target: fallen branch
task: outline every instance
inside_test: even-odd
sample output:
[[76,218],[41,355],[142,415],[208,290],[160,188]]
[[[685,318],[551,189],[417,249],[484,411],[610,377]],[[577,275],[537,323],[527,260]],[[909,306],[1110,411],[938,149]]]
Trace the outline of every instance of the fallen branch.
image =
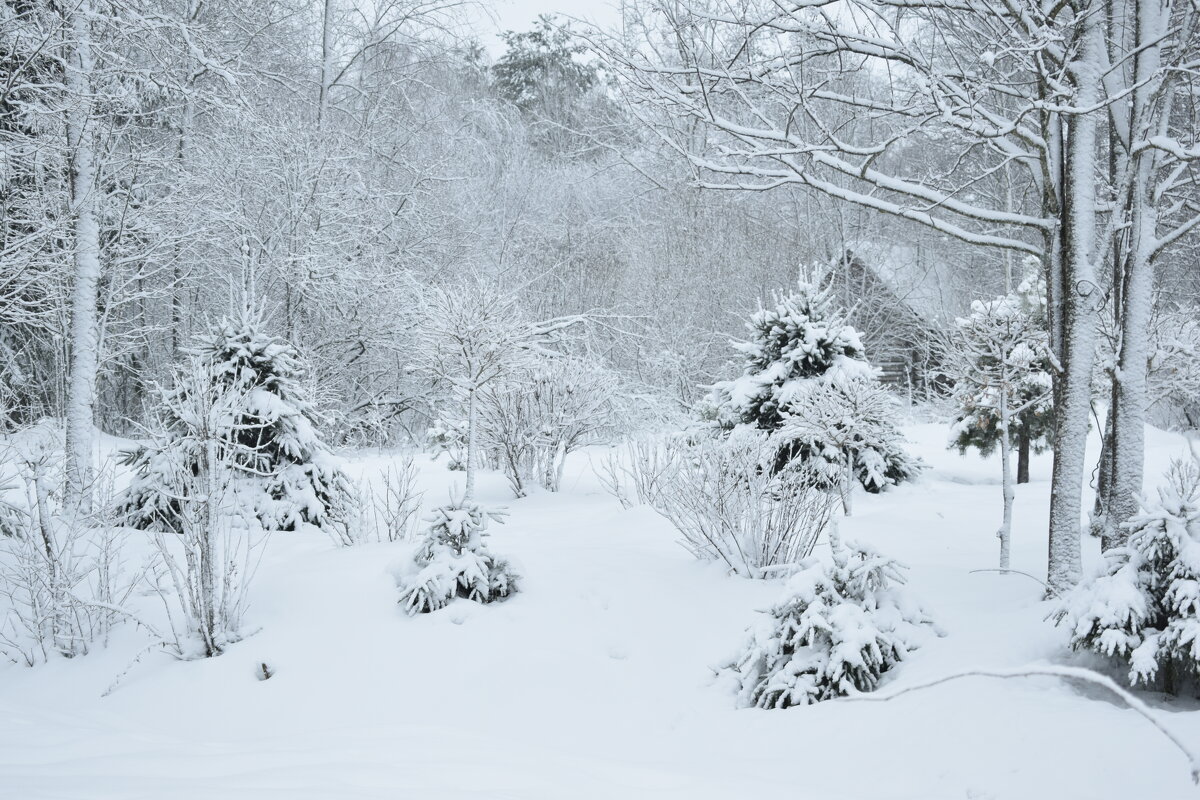
[[1144,702],[1106,676],[1083,668],[1062,666],[1054,667],[1031,666],[1011,669],[976,669],[948,675],[931,681],[902,688],[886,694],[863,694],[846,697],[842,701],[886,702],[912,692],[934,687],[952,681],[969,677],[987,677],[1005,679],[1035,677],[1054,677],[1084,681],[1102,687],[1115,695],[1129,708],[1140,715],[1156,728],[1188,759],[1193,783],[1200,784],[1200,757],[1184,743],[1180,737],[1170,730]]

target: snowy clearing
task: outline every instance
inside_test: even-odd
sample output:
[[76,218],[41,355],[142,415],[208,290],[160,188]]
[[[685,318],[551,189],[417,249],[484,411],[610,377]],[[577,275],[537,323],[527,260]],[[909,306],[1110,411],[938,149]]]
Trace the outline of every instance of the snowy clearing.
[[[974,677],[881,703],[832,702],[775,712],[735,709],[731,690],[711,673],[738,645],[754,614],[778,594],[778,582],[745,580],[690,558],[667,523],[644,506],[624,511],[600,486],[588,463],[594,451],[573,456],[561,491],[512,501],[501,475],[480,473],[481,500],[509,507],[510,522],[493,530],[495,548],[513,558],[525,581],[520,595],[489,607],[461,601],[433,614],[409,619],[396,604],[395,570],[413,549],[411,543],[376,544],[340,549],[316,534],[274,533],[252,591],[249,625],[262,629],[217,658],[182,663],[156,652],[143,656],[108,697],[100,697],[147,641],[133,626],[123,626],[110,646],[84,658],[0,669],[0,796],[16,798],[522,798],[734,798],[768,793],[815,798],[1195,798],[1184,758],[1142,719],[1093,688],[1047,678],[1001,681]],[[910,425],[904,430],[931,468],[918,482],[860,499],[842,534],[871,542],[910,565],[911,586],[947,635],[926,645],[886,678],[883,692],[973,667],[997,668],[1082,662],[1065,652],[1064,633],[1046,622],[1041,585],[1024,576],[973,572],[994,565],[1000,500],[995,463],[944,451],[944,425]],[[1016,501],[1013,569],[1044,575],[1048,458],[1038,458]],[[1145,695],[1175,732],[1200,742],[1195,702]],[[425,504],[440,502],[461,474],[420,457]],[[1156,470],[1185,447],[1181,437],[1149,430],[1150,464]],[[395,457],[374,451],[347,456],[354,477],[379,474]],[[265,682],[256,676],[264,661],[274,675]]]

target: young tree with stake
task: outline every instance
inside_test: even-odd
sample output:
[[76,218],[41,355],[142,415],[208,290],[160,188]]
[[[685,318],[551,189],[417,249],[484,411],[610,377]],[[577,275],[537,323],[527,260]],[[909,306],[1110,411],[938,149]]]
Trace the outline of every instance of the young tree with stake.
[[998,536],[1000,540],[1000,569],[1010,568],[1012,509],[1015,496],[1011,466],[1012,445],[1016,442],[1025,463],[1026,481],[1028,450],[1047,436],[1052,424],[1052,383],[1047,334],[1044,327],[1044,287],[1036,263],[1032,263],[1025,279],[1014,292],[989,302],[975,301],[970,316],[958,320],[951,365],[959,414],[951,433],[951,445],[962,451],[974,446],[986,455],[999,446],[1001,455],[1003,514]]

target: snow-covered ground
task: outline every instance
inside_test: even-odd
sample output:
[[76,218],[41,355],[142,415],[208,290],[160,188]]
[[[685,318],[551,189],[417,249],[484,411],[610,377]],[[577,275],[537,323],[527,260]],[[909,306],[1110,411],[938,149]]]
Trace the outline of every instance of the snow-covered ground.
[[[251,622],[262,630],[210,661],[178,662],[155,652],[143,657],[108,696],[101,696],[145,644],[145,634],[127,626],[104,651],[31,669],[0,666],[0,798],[298,799],[501,798],[878,798],[1195,798],[1184,758],[1142,719],[1097,690],[1053,679],[998,680],[971,678],[879,703],[840,701],[782,711],[739,710],[712,670],[741,643],[743,629],[778,593],[778,584],[729,577],[715,564],[698,563],[676,544],[671,527],[647,508],[624,510],[602,490],[583,453],[572,461],[563,491],[512,501],[499,475],[481,475],[480,498],[510,510],[509,524],[494,528],[493,548],[516,562],[524,578],[519,596],[488,608],[461,601],[433,615],[408,619],[396,605],[395,567],[411,553],[411,544],[380,544],[340,550],[320,536],[274,535],[253,588]],[[971,572],[996,565],[1000,494],[997,462],[944,451],[945,426],[913,425],[905,430],[931,469],[918,483],[859,500],[842,533],[871,542],[910,565],[910,584],[947,634],[916,653],[887,680],[883,692],[968,668],[1080,662],[1063,650],[1064,634],[1046,621],[1041,585],[1026,576]],[[1044,576],[1049,456],[1035,459],[1032,484],[1019,488],[1013,539],[1013,568]],[[1146,696],[1173,729],[1200,746],[1200,714],[1195,703]],[[1182,438],[1150,430],[1149,474],[1157,474],[1184,446]],[[460,475],[420,460],[427,503],[441,502]],[[394,457],[374,452],[349,455],[352,471],[363,476],[383,469]],[[264,661],[275,674],[265,682],[255,674]],[[1094,563],[1096,544],[1088,540],[1086,558]]]

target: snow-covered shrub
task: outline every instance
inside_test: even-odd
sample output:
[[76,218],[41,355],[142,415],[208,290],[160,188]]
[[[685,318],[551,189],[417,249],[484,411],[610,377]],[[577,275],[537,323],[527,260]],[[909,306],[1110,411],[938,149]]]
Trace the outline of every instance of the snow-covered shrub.
[[486,545],[486,531],[489,520],[500,521],[502,515],[484,510],[478,503],[453,498],[448,505],[434,509],[426,519],[429,525],[425,538],[414,557],[413,569],[400,578],[400,604],[408,614],[428,613],[444,607],[458,597],[482,603],[488,603],[506,598],[518,590],[518,578],[507,561],[490,552]]
[[[9,535],[0,541],[0,655],[16,663],[32,666],[54,655],[73,657],[87,654],[94,644],[104,643],[113,627],[125,619],[124,605],[137,582],[137,573],[126,568],[119,536],[100,514],[65,513],[62,495],[63,456],[61,432],[49,419],[9,436],[0,449],[0,484],[11,483],[24,489],[24,497],[5,501],[11,512]],[[101,500],[111,494],[110,474],[102,473],[92,487]]]
[[656,479],[661,482],[647,499],[650,505],[672,523],[681,535],[684,546],[699,558],[723,560],[734,573],[754,578],[762,577],[774,567],[795,563],[809,554],[831,519],[832,496],[820,487],[812,470],[797,462],[779,470],[773,467],[778,446],[763,432],[745,427],[732,431],[728,437],[714,436],[707,431],[677,440],[671,466]]
[[171,630],[158,633],[168,651],[183,659],[212,657],[245,636],[242,626],[249,584],[269,530],[263,522],[276,522],[278,518],[264,513],[262,480],[270,480],[269,467],[277,442],[256,433],[276,420],[269,416],[259,420],[246,409],[264,407],[262,402],[249,399],[260,390],[254,372],[240,371],[233,380],[226,380],[224,364],[198,357],[193,359],[190,372],[179,372],[175,389],[162,393],[163,412],[168,424],[158,431],[146,451],[153,454],[153,484],[141,473],[139,487],[152,486],[155,497],[170,498],[170,525],[154,525],[152,539],[156,552],[146,579],[164,606]]
[[318,434],[316,410],[299,382],[302,372],[299,354],[293,346],[266,333],[262,317],[248,309],[235,318],[224,320],[207,336],[202,336],[173,388],[162,391],[160,435],[154,443],[123,454],[124,462],[133,468],[135,474],[117,509],[128,526],[146,530],[180,532],[183,523],[179,497],[164,488],[179,473],[196,468],[194,462],[174,463],[172,459],[195,459],[198,455],[196,444],[173,446],[173,442],[194,439],[194,422],[179,415],[218,398],[222,404],[237,402],[211,423],[221,461],[237,473],[239,496],[264,530],[289,531],[306,524],[322,528],[345,525],[351,485]]
[[1124,545],[1107,550],[1105,562],[1096,575],[1067,595],[1055,615],[1056,622],[1069,630],[1072,649],[1092,651],[1120,662],[1126,667],[1131,685],[1161,685],[1168,693],[1197,688],[1200,677],[1200,467],[1194,462],[1176,462],[1167,474],[1167,483],[1158,490],[1158,500],[1142,499],[1142,511],[1125,524],[1129,536]]
[[567,456],[585,446],[599,442],[614,429],[617,378],[602,365],[592,360],[580,358],[557,357],[542,359],[530,367],[518,370],[480,392],[479,417],[482,447],[504,473],[516,497],[525,497],[529,483],[535,482],[549,491],[558,491]]
[[752,626],[740,654],[725,669],[738,681],[738,704],[744,707],[781,708],[809,704],[854,693],[874,691],[883,676],[918,647],[932,621],[904,591],[900,564],[864,545],[852,545],[846,550],[836,551],[833,564],[827,566],[814,557],[801,562],[787,582],[781,599]]
[[370,482],[362,482],[355,497],[351,501],[352,511],[347,525],[334,527],[331,532],[336,542],[344,547],[371,542],[394,542],[409,540],[415,533],[422,494],[417,488],[417,466],[410,455],[395,468],[388,466],[382,474],[381,485],[376,486]]
[[627,509],[635,505],[654,505],[654,501],[667,484],[667,479],[676,468],[682,438],[669,436],[641,436],[629,440],[606,455],[594,469],[604,488],[611,494]]
[[444,454],[447,456],[447,469],[454,471],[464,471],[466,454],[467,438],[467,422],[460,420],[450,420],[443,418],[438,418],[428,429],[426,433],[426,439],[433,452],[433,457],[435,461]]
[[843,322],[830,294],[802,282],[796,290],[776,298],[774,307],[758,309],[747,324],[749,339],[734,346],[743,354],[743,374],[734,380],[717,382],[704,402],[705,415],[726,431],[745,426],[785,434],[774,438],[778,446],[774,470],[795,461],[810,462],[816,475],[826,475],[828,487],[841,486],[846,475],[853,475],[870,493],[916,476],[921,463],[903,452],[897,408],[878,381],[876,370],[867,362],[857,331]]

